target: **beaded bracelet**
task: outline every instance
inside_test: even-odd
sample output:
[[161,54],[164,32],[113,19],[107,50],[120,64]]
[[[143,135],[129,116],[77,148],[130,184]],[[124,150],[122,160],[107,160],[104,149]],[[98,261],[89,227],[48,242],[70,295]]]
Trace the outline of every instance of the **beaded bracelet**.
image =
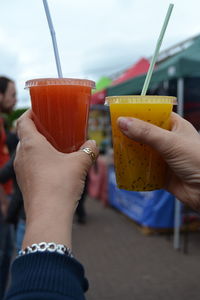
[[61,244],[57,244],[53,242],[48,243],[44,242],[42,242],[38,244],[35,243],[30,246],[28,246],[24,249],[20,250],[18,254],[18,257],[28,254],[32,253],[43,252],[58,253],[63,255],[67,255],[69,257],[73,257],[71,249],[66,246]]

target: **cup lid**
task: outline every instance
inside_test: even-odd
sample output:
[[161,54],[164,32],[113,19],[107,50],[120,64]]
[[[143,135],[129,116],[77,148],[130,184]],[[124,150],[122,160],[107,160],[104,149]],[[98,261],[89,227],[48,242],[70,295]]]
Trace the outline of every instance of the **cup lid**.
[[65,78],[41,78],[37,79],[34,79],[26,81],[25,85],[25,89],[37,86],[41,86],[58,85],[78,85],[93,88],[91,89],[95,88],[95,82],[90,80],[84,79]]
[[105,98],[105,105],[109,106],[111,104],[170,104],[177,105],[177,101],[176,97],[172,96],[151,95],[142,96],[138,95],[127,95],[123,96],[109,96]]

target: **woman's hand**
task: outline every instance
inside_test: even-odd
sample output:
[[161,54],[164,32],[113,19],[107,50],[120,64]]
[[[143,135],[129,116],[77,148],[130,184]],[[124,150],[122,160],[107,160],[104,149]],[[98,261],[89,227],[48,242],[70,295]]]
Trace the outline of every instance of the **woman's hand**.
[[[18,121],[17,129],[20,142],[18,146],[14,165],[17,177],[17,180],[23,195],[27,222],[27,228],[23,247],[31,243],[35,243],[44,241],[48,243],[52,241],[65,244],[71,248],[71,230],[73,215],[83,190],[86,175],[92,163],[91,157],[82,151],[66,154],[59,152],[47,141],[45,137],[38,132],[32,120],[32,113],[30,109]],[[97,149],[94,141],[87,141],[82,147],[89,147],[97,156]]]
[[168,131],[146,122],[133,118],[124,118],[122,117],[118,119],[118,125],[123,133],[130,138],[136,141],[144,143],[149,145],[161,154],[165,161],[167,162],[169,171],[168,181],[166,183],[166,189],[177,197],[181,201],[197,210],[200,210],[200,136],[193,126],[187,121],[175,113],[172,113],[171,118],[172,126],[172,130]]

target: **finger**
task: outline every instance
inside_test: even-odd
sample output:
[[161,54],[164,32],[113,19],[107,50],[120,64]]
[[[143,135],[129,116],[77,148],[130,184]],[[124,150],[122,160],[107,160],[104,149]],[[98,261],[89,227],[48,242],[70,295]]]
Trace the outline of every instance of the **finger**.
[[93,162],[97,159],[99,153],[96,145],[96,141],[92,140],[88,140],[81,146],[79,151],[78,151],[84,160],[87,161],[89,167],[90,166],[91,166]]
[[144,121],[134,118],[127,118],[122,117],[118,118],[118,125],[122,132],[128,137],[138,142],[150,145],[152,147],[162,154],[164,154],[169,151],[169,147],[173,145],[174,144],[176,135],[173,133],[169,131]]
[[38,135],[40,135],[40,134],[37,130],[35,125],[32,119],[33,116],[32,111],[33,110],[29,109],[18,119],[17,124],[17,133],[20,140],[24,139],[25,138],[33,138]]

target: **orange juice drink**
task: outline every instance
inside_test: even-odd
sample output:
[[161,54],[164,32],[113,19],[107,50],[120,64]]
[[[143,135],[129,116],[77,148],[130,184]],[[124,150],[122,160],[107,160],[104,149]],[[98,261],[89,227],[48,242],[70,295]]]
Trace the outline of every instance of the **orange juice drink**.
[[106,97],[106,104],[108,104],[110,108],[114,154],[114,160],[117,184],[119,188],[132,191],[149,191],[163,188],[166,177],[166,164],[160,155],[153,149],[150,146],[140,143],[134,141],[125,136],[120,130],[117,125],[117,119],[121,116],[134,117],[151,123],[165,129],[170,130],[170,117],[174,103],[176,104],[176,97],[160,96],[114,96],[112,97]]
[[25,87],[29,88],[31,99],[34,121],[38,129],[58,151],[66,153],[76,151],[85,141],[87,137],[87,130],[89,109],[90,105],[91,91],[95,86],[95,82],[88,80],[64,78],[44,78],[42,79],[35,79],[27,81]]

